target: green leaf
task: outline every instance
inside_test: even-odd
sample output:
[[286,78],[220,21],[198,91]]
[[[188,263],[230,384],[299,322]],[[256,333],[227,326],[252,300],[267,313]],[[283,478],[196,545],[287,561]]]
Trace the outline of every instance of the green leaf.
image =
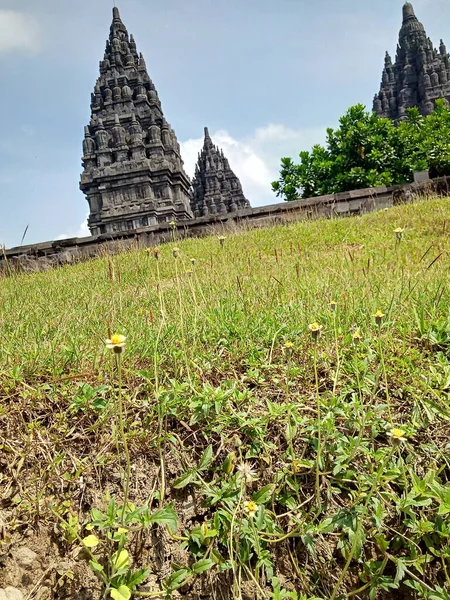
[[209,559],[201,559],[192,565],[192,571],[196,574],[200,574],[204,572],[209,569],[216,564],[213,560]]
[[93,520],[96,521],[102,521],[105,517],[105,516],[102,512],[95,508],[94,507],[91,511],[91,515]]
[[203,454],[202,458],[198,467],[198,471],[202,471],[207,469],[210,465],[212,460],[213,454],[213,449],[211,445],[209,445],[205,450]]
[[394,584],[398,584],[401,580],[402,581],[406,572],[406,564],[403,560],[399,559],[396,562],[396,566],[397,568],[395,577],[394,582]]
[[387,541],[384,535],[385,534],[376,534],[375,539],[380,549],[385,552],[389,547],[389,541]]
[[93,571],[104,574],[104,569],[102,565],[95,561],[90,560],[89,563]]
[[175,481],[173,485],[174,489],[180,489],[185,487],[191,483],[195,478],[196,473],[194,472],[196,471],[188,471],[182,475],[177,479]]
[[441,503],[438,510],[438,515],[447,515],[449,512],[450,514],[450,506],[449,504]]
[[89,535],[82,540],[83,545],[88,548],[92,548],[97,546],[100,542],[99,538],[97,536],[93,535]]
[[130,574],[126,577],[126,582],[128,586],[133,590],[139,585],[143,583],[147,578],[150,573],[150,569],[141,569]]
[[169,529],[173,534],[177,529],[177,514],[171,505],[166,507],[155,512],[150,515],[150,522],[167,525]]
[[259,491],[254,494],[253,493],[252,499],[255,503],[260,504],[265,504],[271,497],[275,487],[273,484],[269,484],[260,489]]
[[129,600],[131,597],[131,591],[128,586],[122,585],[117,589],[111,589],[110,592],[110,596],[115,600]]
[[164,585],[168,591],[172,591],[180,587],[184,581],[190,573],[190,570],[186,569],[187,568],[183,568],[176,571],[166,578]]
[[113,554],[111,558],[112,566],[116,572],[122,569],[128,569],[129,565],[129,553],[125,548],[120,551]]

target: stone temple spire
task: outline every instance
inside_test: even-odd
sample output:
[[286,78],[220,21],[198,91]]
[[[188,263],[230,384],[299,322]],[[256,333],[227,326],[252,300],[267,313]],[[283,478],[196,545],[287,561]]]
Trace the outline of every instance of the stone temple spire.
[[174,219],[182,220],[192,218],[190,181],[183,168],[179,145],[175,133],[164,117],[160,100],[154,84],[149,76],[144,58],[138,51],[133,36],[129,36],[127,29],[121,19],[119,11],[115,6],[104,56],[100,64],[100,73],[91,96],[91,122],[85,129],[82,161],[84,169],[81,177],[80,188],[85,194],[90,205],[89,226],[92,234],[109,233],[132,229]]
[[193,188],[192,209],[195,217],[207,216],[217,214],[224,214],[246,208],[250,208],[250,203],[245,197],[239,180],[232,170],[222,151],[213,144],[207,126],[204,130],[204,145],[199,155],[195,170],[195,174],[192,184]]
[[423,116],[433,112],[435,100],[439,98],[444,98],[450,102],[450,57],[442,40],[439,52],[434,48],[432,42],[427,36],[424,27],[415,14],[413,6],[410,2],[406,2],[403,7],[403,22],[400,30],[395,63],[393,65],[388,53],[386,57],[382,77],[380,92],[375,95],[373,108],[377,115],[400,121],[406,119],[406,109],[417,106]]

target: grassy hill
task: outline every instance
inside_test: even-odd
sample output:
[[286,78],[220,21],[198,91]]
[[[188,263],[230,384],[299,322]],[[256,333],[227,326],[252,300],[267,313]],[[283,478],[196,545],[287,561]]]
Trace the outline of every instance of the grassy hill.
[[[450,217],[448,200],[437,198],[357,218],[300,223],[199,240],[175,241],[156,254],[140,250],[39,274],[14,276],[0,281],[0,483],[0,587],[16,586],[29,600],[150,597],[252,599],[424,598],[448,600],[450,585],[450,353],[448,236]],[[126,346],[109,349],[104,342],[114,334],[126,335]]]

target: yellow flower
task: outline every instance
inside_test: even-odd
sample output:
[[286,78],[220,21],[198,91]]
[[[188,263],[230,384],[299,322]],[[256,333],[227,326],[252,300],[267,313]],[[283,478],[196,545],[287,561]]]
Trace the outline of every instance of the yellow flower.
[[193,272],[192,270],[187,270],[186,273],[186,275],[191,276],[192,276]]
[[292,472],[294,475],[299,473],[301,471],[302,467],[301,463],[297,460],[294,460],[292,463]]
[[148,256],[149,255],[153,252],[153,249],[151,248],[146,248],[146,252]]
[[375,314],[375,321],[377,325],[380,325],[382,321],[382,320],[385,316],[385,314],[380,310],[378,310]]
[[291,341],[286,341],[284,345],[284,348],[288,349],[292,349],[294,347],[294,343]]
[[314,340],[317,340],[319,337],[323,328],[323,326],[316,322],[312,323],[308,327]]
[[169,224],[173,230],[176,226],[176,223],[173,219]]
[[337,302],[335,300],[331,300],[329,304],[330,308],[332,311],[336,311],[337,306]]
[[404,231],[406,231],[402,228],[396,228],[394,231],[398,240],[400,241],[402,239]]
[[226,238],[224,237],[226,236],[218,236],[218,240],[219,240],[221,246],[223,246]]
[[251,518],[254,517],[258,509],[258,505],[253,501],[245,501],[243,504],[245,510]]
[[178,256],[179,248],[175,247],[172,250],[173,256],[176,257]]
[[362,338],[361,334],[359,330],[357,330],[353,332],[352,337],[353,341],[356,343],[360,342]]
[[408,441],[405,434],[405,431],[402,429],[397,427],[393,427],[390,432],[387,432],[387,435],[392,438],[391,439],[394,444],[399,444],[402,442]]
[[106,345],[108,349],[112,349],[116,353],[120,354],[124,350],[125,346],[126,338],[124,335],[118,334],[113,334],[110,339],[105,340]]

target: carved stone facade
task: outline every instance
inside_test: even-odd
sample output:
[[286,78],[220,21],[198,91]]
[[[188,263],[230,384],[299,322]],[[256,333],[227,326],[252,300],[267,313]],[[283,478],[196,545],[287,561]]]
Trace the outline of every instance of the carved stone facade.
[[222,151],[213,144],[207,128],[204,129],[205,136],[203,149],[199,154],[195,170],[195,175],[192,183],[193,189],[193,195],[191,206],[195,217],[200,217],[217,214],[222,214],[250,207],[250,203],[245,197],[239,180],[230,167],[228,160],[224,155]]
[[183,168],[179,145],[174,131],[164,117],[156,89],[148,74],[143,54],[138,54],[133,36],[129,36],[117,8],[113,8],[113,19],[103,61],[100,62],[100,74],[91,98],[91,122],[85,129],[82,163],[84,170],[81,176],[80,188],[86,195],[90,208],[88,224],[92,234],[110,233],[134,229],[166,221],[187,219],[192,218],[190,180]]
[[406,109],[417,106],[423,115],[428,115],[433,111],[435,99],[444,98],[450,102],[450,58],[445,45],[441,39],[439,51],[434,48],[431,40],[427,37],[423,24],[418,21],[411,3],[406,2],[403,8],[403,23],[400,31],[395,63],[393,64],[390,55],[386,53],[380,92],[375,96],[373,108],[377,115],[399,121],[406,119]]

